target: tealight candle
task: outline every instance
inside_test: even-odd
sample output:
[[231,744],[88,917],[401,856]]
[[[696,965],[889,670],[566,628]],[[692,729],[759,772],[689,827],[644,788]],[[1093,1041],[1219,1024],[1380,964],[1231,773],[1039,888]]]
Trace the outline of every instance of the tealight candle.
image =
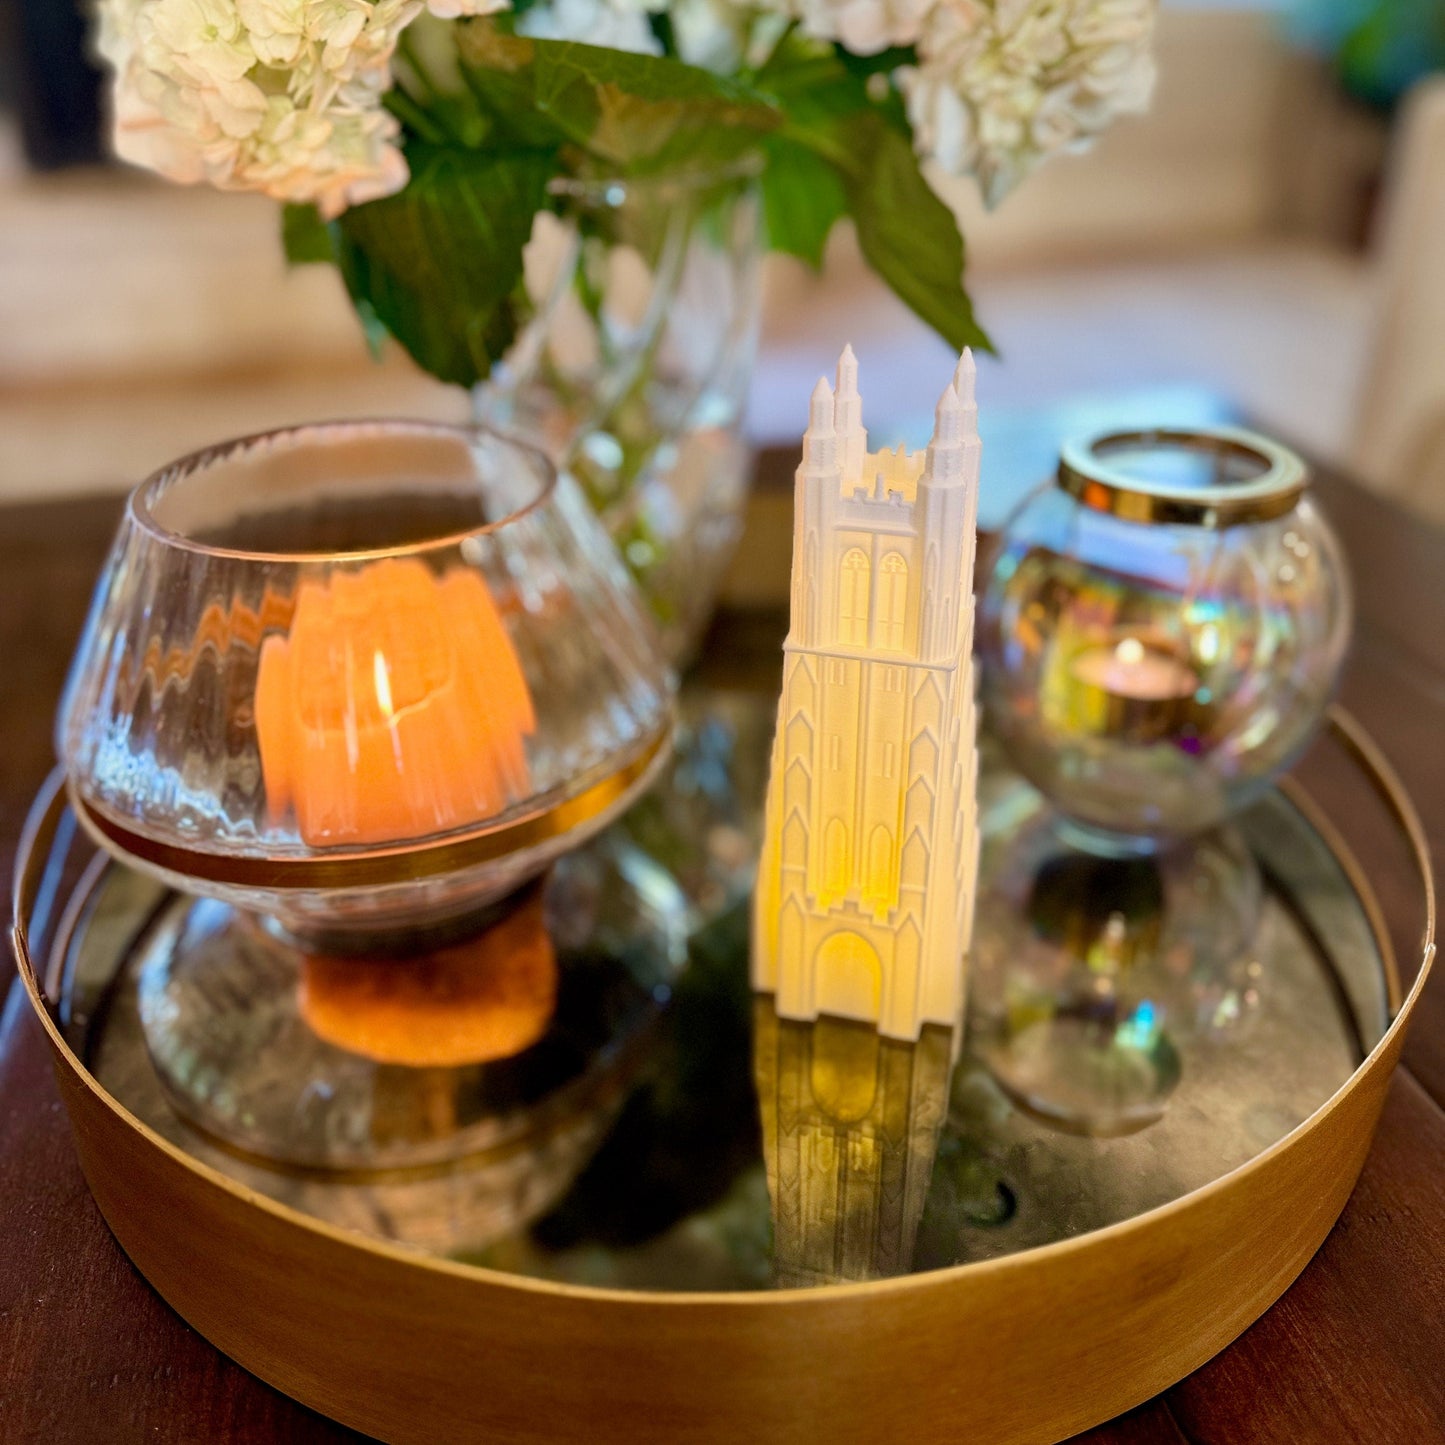
[[1127,636],[1113,645],[1087,649],[1074,659],[1071,670],[1079,681],[1099,688],[1115,697],[1148,702],[1185,698],[1193,695],[1199,686],[1198,675],[1173,654],[1150,645],[1136,636]]
[[521,666],[485,580],[474,570],[458,566],[438,577],[419,559],[385,559],[299,588],[290,630],[267,639],[262,648],[255,694],[256,727],[269,812],[274,820],[293,810],[299,835],[308,845],[397,842],[482,821],[526,794],[529,783],[524,741],[535,729],[535,713]]
[[1048,705],[1056,723],[1092,734],[1146,743],[1175,735],[1186,721],[1197,721],[1195,700],[1201,686],[1200,676],[1176,650],[1135,633],[1125,633],[1073,653],[1057,676],[1059,695]]

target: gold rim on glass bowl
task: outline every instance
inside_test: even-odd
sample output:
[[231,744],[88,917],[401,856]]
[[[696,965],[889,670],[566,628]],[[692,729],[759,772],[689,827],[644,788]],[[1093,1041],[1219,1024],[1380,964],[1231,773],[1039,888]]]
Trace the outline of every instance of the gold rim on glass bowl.
[[[1171,523],[1220,528],[1268,520],[1284,515],[1294,507],[1308,485],[1308,473],[1301,459],[1286,447],[1250,431],[1235,427],[1127,429],[1064,444],[1057,472],[1060,486],[1084,505],[1138,523]],[[1193,453],[1214,463],[1214,480],[1202,485],[1181,485],[1148,478],[1120,467],[1114,459],[1122,453],[1166,449]]]

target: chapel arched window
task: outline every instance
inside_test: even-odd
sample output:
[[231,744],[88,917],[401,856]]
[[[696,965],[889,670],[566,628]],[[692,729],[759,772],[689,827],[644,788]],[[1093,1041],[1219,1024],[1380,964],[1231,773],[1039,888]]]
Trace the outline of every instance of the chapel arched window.
[[871,577],[871,564],[865,552],[856,547],[849,550],[842,560],[839,581],[839,612],[838,641],[849,646],[863,646],[867,644],[869,617],[869,597]]
[[908,563],[899,552],[890,552],[881,563],[879,583],[877,647],[893,651],[903,651],[908,587]]

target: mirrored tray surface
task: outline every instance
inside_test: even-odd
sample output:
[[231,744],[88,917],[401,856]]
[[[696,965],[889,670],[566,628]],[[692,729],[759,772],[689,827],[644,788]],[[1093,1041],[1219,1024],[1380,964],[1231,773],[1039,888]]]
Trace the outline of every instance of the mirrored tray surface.
[[[714,693],[695,698],[686,741],[658,793],[565,868],[611,868],[614,884],[655,905],[681,909],[688,957],[668,988],[614,936],[589,940],[588,968],[611,968],[632,1003],[625,1047],[600,1045],[567,1073],[567,1088],[523,1099],[504,1133],[452,1165],[375,1172],[280,1170],[235,1154],[194,1132],[172,1111],[146,1051],[136,1006],[136,958],[175,896],[120,866],[94,861],[77,888],[50,950],[47,989],[66,1040],[113,1098],[169,1142],[249,1188],[334,1225],[519,1276],[639,1291],[748,1291],[926,1271],[1003,1256],[1106,1227],[1187,1195],[1261,1154],[1327,1102],[1383,1036],[1399,998],[1387,942],[1372,925],[1370,895],[1337,839],[1326,839],[1302,802],[1274,792],[1239,823],[1266,883],[1254,948],[1226,978],[1197,982],[1197,1016],[1177,1041],[1179,1080],[1159,1121],[1124,1137],[1097,1139],[1064,1132],[1015,1107],[966,1044],[955,1064],[947,1034],[929,1027],[916,1045],[880,1038],[859,1024],[786,1021],[748,987],[746,859],[751,856],[773,707],[766,697]],[[984,819],[996,840],[1039,806],[1027,787],[985,756]],[[398,1069],[395,1092],[405,1099],[418,1071]],[[453,1086],[432,1076],[429,1091]]]

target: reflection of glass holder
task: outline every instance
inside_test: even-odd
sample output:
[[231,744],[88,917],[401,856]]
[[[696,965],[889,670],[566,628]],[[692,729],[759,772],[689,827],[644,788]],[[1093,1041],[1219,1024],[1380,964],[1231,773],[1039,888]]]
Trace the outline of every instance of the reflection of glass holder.
[[1158,1119],[1180,1079],[1179,1044],[1197,1034],[1213,1036],[1242,1026],[1258,1000],[1261,967],[1251,951],[1263,898],[1258,864],[1238,832],[1230,827],[1159,849],[1102,851],[1099,839],[1047,810],[1029,793],[1039,811],[1010,820],[1015,826],[985,844],[970,985],[970,1045],[1018,1105],[1063,1128],[1103,1136],[1132,1132]]
[[563,858],[545,879],[497,907],[489,926],[440,948],[407,956],[344,957],[303,952],[287,937],[217,900],[175,896],[162,906],[136,944],[133,966],[139,1016],[153,1064],[172,1104],[189,1123],[225,1146],[282,1167],[363,1173],[433,1165],[511,1144],[536,1129],[541,1114],[566,1109],[620,1062],[665,1000],[683,949],[683,901],[669,878],[616,840]]
[[[222,903],[179,896],[116,866],[92,875],[65,927],[56,964],[64,975],[72,1028],[86,1030],[89,1066],[157,1131],[256,1191],[351,1228],[441,1253],[478,1250],[549,1209],[587,1163],[636,1082],[685,953],[685,901],[667,873],[614,831],[564,858],[492,926],[490,941],[443,950],[424,961],[324,959],[308,972],[300,954]],[[238,987],[243,1007],[213,1006]]]

